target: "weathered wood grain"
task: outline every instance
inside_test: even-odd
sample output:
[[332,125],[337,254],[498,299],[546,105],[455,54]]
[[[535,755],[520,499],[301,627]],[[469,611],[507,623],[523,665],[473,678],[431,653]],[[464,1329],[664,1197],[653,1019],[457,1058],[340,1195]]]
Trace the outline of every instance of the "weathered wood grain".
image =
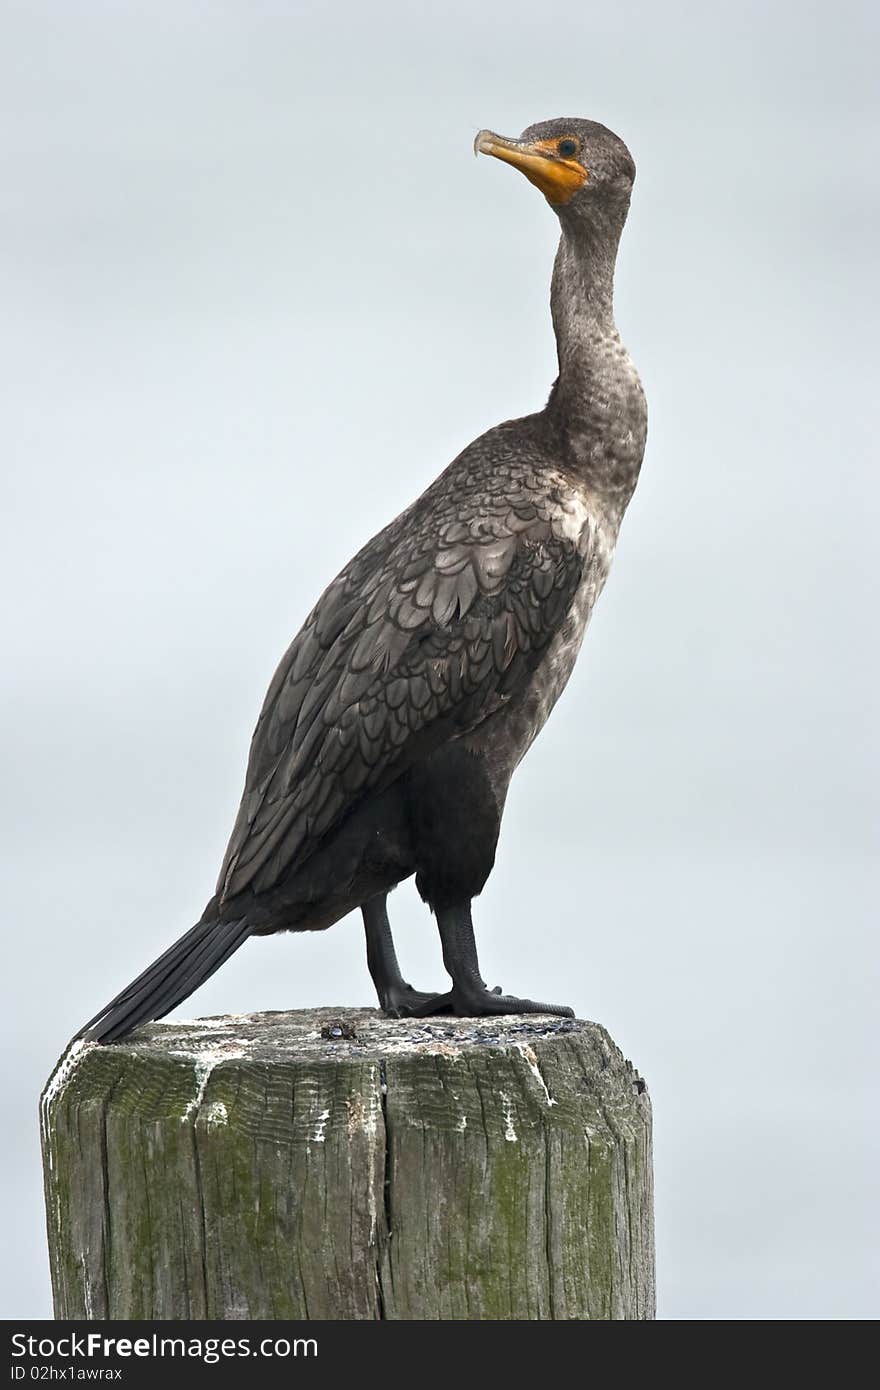
[[48,1235],[56,1314],[59,1318],[520,1319],[653,1318],[654,1272],[650,1102],[644,1084],[599,1025],[547,1017],[392,1022],[373,1010],[321,1009],[151,1025],[120,1045],[75,1047],[61,1060],[40,1101]]

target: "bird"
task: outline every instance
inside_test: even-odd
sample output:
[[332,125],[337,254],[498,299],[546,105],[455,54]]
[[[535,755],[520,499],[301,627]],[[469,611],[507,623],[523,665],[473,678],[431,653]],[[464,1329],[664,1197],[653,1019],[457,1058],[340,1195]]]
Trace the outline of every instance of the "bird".
[[[510,781],[567,684],[611,562],[621,522],[638,479],[646,442],[647,408],[640,377],[614,323],[613,285],[618,246],[630,205],[636,167],[624,141],[601,123],[561,117],[530,126],[516,139],[480,130],[473,150],[518,170],[544,197],[561,227],[549,296],[559,367],[543,409],[492,427],[467,446],[412,504],[363,546],[324,591],[287,650],[270,684],[251,742],[243,795],[214,893],[199,921],[82,1027],[78,1039],[109,1045],[178,1006],[252,936],[325,929],[356,909],[363,914],[368,968],[383,1012],[395,1018],[545,1014],[571,1017],[571,1008],[507,994],[485,984],[479,964],[472,909],[492,870]],[[433,992],[414,989],[400,971],[388,914],[388,893],[411,876],[437,923],[450,989]]]

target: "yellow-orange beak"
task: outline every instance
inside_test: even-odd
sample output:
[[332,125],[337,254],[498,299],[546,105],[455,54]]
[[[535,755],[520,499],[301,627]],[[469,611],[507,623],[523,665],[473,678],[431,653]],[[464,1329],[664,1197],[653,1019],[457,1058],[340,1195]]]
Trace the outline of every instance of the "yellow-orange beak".
[[474,151],[501,159],[519,169],[545,196],[552,206],[565,205],[588,178],[588,172],[577,159],[559,156],[556,142],[552,140],[530,142],[505,138],[487,130],[481,130],[474,140]]

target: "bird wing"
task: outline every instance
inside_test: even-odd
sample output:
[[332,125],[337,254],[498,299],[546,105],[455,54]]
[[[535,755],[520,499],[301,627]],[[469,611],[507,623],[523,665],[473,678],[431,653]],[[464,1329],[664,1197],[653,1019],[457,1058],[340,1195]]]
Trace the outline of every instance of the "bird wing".
[[468,732],[527,687],[530,676],[569,612],[590,547],[590,529],[571,494],[559,486],[552,494],[537,486],[510,491],[494,502],[482,490],[469,522],[466,500],[447,485],[440,500],[429,491],[359,553],[323,594],[283,658],[271,684],[252,741],[244,795],[217,886],[221,902],[247,889],[261,893],[275,886],[365,794],[390,784],[410,764],[449,738]]

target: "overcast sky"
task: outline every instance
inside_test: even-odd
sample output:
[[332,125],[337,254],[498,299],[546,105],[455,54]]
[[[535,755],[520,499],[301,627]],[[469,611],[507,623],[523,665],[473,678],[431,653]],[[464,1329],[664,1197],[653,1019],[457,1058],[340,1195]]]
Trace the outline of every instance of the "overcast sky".
[[[197,918],[211,891],[237,806],[250,734],[273,667],[321,589],[359,545],[409,502],[476,433],[543,403],[555,369],[547,290],[558,225],[542,197],[512,170],[469,153],[479,126],[514,134],[533,121],[566,114],[600,119],[628,141],[639,171],[618,267],[617,321],[642,374],[651,408],[647,458],[607,586],[567,693],[512,784],[496,870],[475,914],[485,973],[511,991],[564,1000],[605,1025],[647,1078],[654,1102],[660,1315],[669,1318],[849,1318],[877,1316],[876,1089],[876,771],[876,332],[866,316],[878,242],[876,5],[849,3],[378,3],[4,3],[0,36],[0,182],[4,621],[2,690],[6,1100],[3,1316],[50,1315],[36,1121],[36,1095],[70,1032]],[[324,934],[249,942],[181,1013],[373,1002],[357,917]],[[392,900],[406,972],[420,988],[444,987],[436,928],[409,885]]]

